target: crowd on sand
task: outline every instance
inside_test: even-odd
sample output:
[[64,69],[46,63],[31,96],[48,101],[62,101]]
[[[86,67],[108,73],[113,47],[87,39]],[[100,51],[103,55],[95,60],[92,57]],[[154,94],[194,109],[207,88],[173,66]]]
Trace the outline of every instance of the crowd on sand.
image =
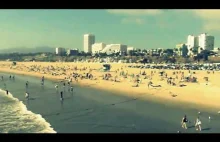
[[[102,72],[101,67],[99,71],[99,69],[94,69],[89,66],[90,67],[78,67],[77,65],[73,66],[68,65],[60,66],[56,66],[50,65],[48,66],[34,65],[19,67],[19,65],[14,69],[18,68],[16,69],[24,70],[24,68],[26,68],[28,72],[36,72],[47,75],[47,74],[55,76],[65,75],[64,80],[67,80],[71,82],[74,81],[79,82],[77,81],[86,79],[93,80],[97,80],[101,79],[109,81],[120,82],[123,80],[128,79],[133,83],[132,87],[138,87],[142,84],[146,84],[143,81],[143,80],[147,80],[146,85],[147,85],[148,89],[150,87],[162,87],[160,84],[156,85],[153,82],[153,77],[157,75],[158,76],[160,76],[161,80],[162,81],[166,80],[169,85],[182,87],[186,85],[182,84],[185,82],[196,82],[195,72],[188,71],[188,75],[185,75],[185,73],[181,71],[174,71],[172,72],[172,76],[167,74],[166,71],[156,70],[152,70],[148,75],[145,70],[141,70],[141,68],[139,73],[129,73],[126,69],[127,66],[123,66],[119,68],[114,71],[110,71]],[[103,75],[101,76],[95,76],[95,75],[97,71],[101,74]],[[14,68],[11,65],[10,69]]]
[[[139,72],[134,72],[128,71],[129,69],[125,64],[123,67],[123,65],[118,68],[113,69],[115,70],[110,70],[106,72],[101,70],[102,66],[100,64],[100,68],[93,68],[92,65],[86,64],[88,65],[82,66],[84,65],[71,64],[73,65],[65,64],[59,64],[53,65],[53,64],[44,66],[38,63],[36,64],[31,64],[29,65],[24,63],[22,64],[18,64],[14,66],[10,64],[3,64],[0,66],[8,68],[14,70],[32,72],[38,73],[46,75],[59,76],[63,76],[63,79],[72,82],[77,82],[80,80],[103,80],[117,82],[123,82],[128,79],[130,83],[132,83],[131,87],[138,87],[145,84],[148,88],[153,87],[151,88],[158,87],[164,87],[160,84],[157,84],[158,81],[153,79],[156,76],[160,78],[160,81],[166,81],[167,84],[171,86],[181,87],[188,86],[183,83],[187,82],[196,83],[197,81],[196,73],[197,72],[188,70],[188,75],[186,71],[176,70],[171,70],[171,74],[170,74],[165,70],[155,70],[143,69],[139,69]],[[207,85],[208,83],[208,75],[203,78],[206,82]],[[210,71],[207,71],[207,74],[210,74]],[[211,72],[214,74],[214,71]]]

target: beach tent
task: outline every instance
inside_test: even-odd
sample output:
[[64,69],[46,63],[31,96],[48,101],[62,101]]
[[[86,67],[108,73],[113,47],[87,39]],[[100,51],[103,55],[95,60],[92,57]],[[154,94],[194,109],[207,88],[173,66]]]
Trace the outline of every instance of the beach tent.
[[109,71],[111,69],[111,65],[109,64],[103,64],[103,71]]

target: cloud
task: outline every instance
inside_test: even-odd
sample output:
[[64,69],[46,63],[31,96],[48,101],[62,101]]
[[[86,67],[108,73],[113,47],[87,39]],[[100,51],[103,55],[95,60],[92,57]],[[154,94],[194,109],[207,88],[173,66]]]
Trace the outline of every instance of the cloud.
[[220,19],[220,10],[216,10],[212,9],[213,10],[192,10],[193,14],[196,14],[194,15],[200,18],[204,21],[203,28],[203,30],[208,31],[220,31],[220,23],[219,25]]
[[144,21],[143,16],[153,15],[152,16],[158,15],[163,13],[163,10],[155,10],[157,9],[151,10],[153,9],[145,10],[136,9],[130,10],[126,10],[120,9],[122,10],[107,10],[107,12],[111,14],[124,16],[124,17],[121,21],[121,23],[126,24],[132,24],[132,23],[134,24],[141,25],[145,23],[145,19]]
[[117,15],[132,16],[138,16],[153,15],[158,15],[164,12],[162,11],[164,10],[155,10],[157,9],[152,10],[148,9],[150,10],[144,10],[134,9],[132,10],[107,10],[108,13]]
[[191,11],[195,13],[193,14],[195,14],[201,18],[205,19],[206,20],[215,20],[220,21],[220,10],[193,10]]
[[128,24],[132,23],[136,24],[141,25],[145,23],[144,19],[138,18],[123,18],[121,21],[122,24]]

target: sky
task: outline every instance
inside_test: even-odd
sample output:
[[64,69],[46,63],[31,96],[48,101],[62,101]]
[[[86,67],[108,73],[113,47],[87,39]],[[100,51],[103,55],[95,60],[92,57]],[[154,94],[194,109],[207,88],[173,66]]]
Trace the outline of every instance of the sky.
[[108,10],[103,9],[97,10],[54,10],[44,10],[41,9],[37,10],[0,10],[0,48],[30,47],[47,46],[53,47],[76,48],[83,49],[83,35],[89,33],[96,35],[96,42],[103,42],[107,44],[123,44],[137,48],[143,49],[158,48],[174,48],[176,44],[182,43],[186,43],[187,36],[191,34],[196,35],[203,33],[207,33],[211,35],[215,36],[215,47],[220,47],[220,10],[173,10],[151,9],[147,9],[143,10],[139,9],[122,10],[116,9]]

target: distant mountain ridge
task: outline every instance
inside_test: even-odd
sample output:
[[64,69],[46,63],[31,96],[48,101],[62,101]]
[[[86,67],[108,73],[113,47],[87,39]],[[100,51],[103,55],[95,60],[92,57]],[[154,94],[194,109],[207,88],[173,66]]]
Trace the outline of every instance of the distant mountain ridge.
[[12,53],[16,52],[21,53],[32,53],[43,52],[47,52],[54,53],[55,51],[55,47],[43,46],[40,46],[32,48],[22,47],[10,48],[4,49],[0,49],[0,54],[3,53]]

